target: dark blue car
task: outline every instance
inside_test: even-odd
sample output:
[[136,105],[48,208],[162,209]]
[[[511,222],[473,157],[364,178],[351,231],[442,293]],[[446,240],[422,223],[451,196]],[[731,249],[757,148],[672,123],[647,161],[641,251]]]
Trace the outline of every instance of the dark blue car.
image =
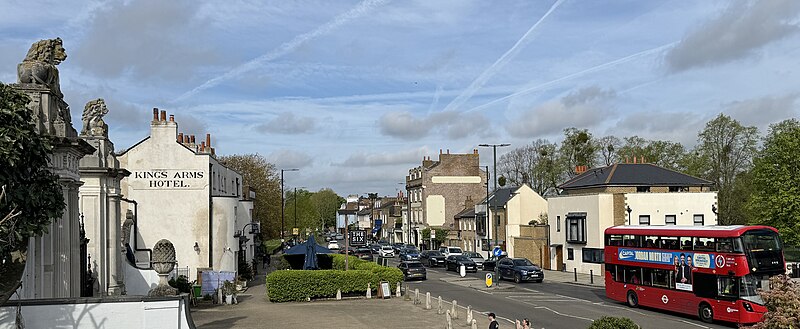
[[517,283],[527,281],[542,282],[544,278],[544,274],[542,269],[525,258],[503,258],[496,263],[495,270],[496,276],[498,280],[505,279],[512,279]]
[[420,255],[417,249],[414,249],[409,248],[405,249],[401,249],[399,256],[401,261],[419,261],[420,257]]

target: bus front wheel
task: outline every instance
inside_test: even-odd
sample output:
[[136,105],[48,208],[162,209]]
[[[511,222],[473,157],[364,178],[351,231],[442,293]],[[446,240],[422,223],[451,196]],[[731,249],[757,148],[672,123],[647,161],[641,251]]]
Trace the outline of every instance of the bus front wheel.
[[634,307],[632,308],[638,307],[638,298],[635,292],[631,291],[629,291],[627,295],[627,303],[629,307]]
[[713,321],[713,311],[710,305],[706,303],[701,303],[699,307],[699,318],[704,322],[708,323],[712,323]]

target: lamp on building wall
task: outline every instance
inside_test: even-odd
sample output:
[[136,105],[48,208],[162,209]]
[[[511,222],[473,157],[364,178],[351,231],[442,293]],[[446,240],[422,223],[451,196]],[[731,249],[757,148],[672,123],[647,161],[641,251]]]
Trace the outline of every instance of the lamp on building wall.
[[712,207],[711,208],[713,213],[716,215],[718,214],[717,212],[718,210],[716,206],[716,204],[712,204]]
[[198,242],[195,242],[194,247],[193,247],[195,252],[200,252],[199,242],[198,244]]
[[628,225],[631,225],[631,214],[632,210],[629,205],[626,205],[626,210],[628,214]]

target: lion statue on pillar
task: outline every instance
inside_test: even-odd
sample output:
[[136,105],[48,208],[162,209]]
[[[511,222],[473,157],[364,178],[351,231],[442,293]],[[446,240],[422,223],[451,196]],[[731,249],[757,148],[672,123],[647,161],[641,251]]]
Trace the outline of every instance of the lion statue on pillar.
[[85,136],[108,136],[108,127],[102,117],[108,113],[108,109],[102,97],[88,102],[85,106],[82,116],[83,127],[80,135]]
[[41,84],[49,87],[60,94],[60,86],[57,65],[64,61],[67,57],[61,38],[41,40],[34,43],[29,50],[23,62],[18,65],[18,82],[21,84]]

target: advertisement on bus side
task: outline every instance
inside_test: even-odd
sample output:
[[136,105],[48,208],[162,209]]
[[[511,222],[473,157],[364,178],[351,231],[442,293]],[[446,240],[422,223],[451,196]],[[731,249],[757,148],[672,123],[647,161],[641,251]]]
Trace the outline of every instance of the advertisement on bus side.
[[618,253],[618,259],[625,261],[667,265],[674,265],[675,288],[681,290],[692,291],[692,274],[694,269],[699,268],[707,268],[711,269],[715,268],[714,254],[704,253],[664,251],[636,250],[638,249],[619,248]]

